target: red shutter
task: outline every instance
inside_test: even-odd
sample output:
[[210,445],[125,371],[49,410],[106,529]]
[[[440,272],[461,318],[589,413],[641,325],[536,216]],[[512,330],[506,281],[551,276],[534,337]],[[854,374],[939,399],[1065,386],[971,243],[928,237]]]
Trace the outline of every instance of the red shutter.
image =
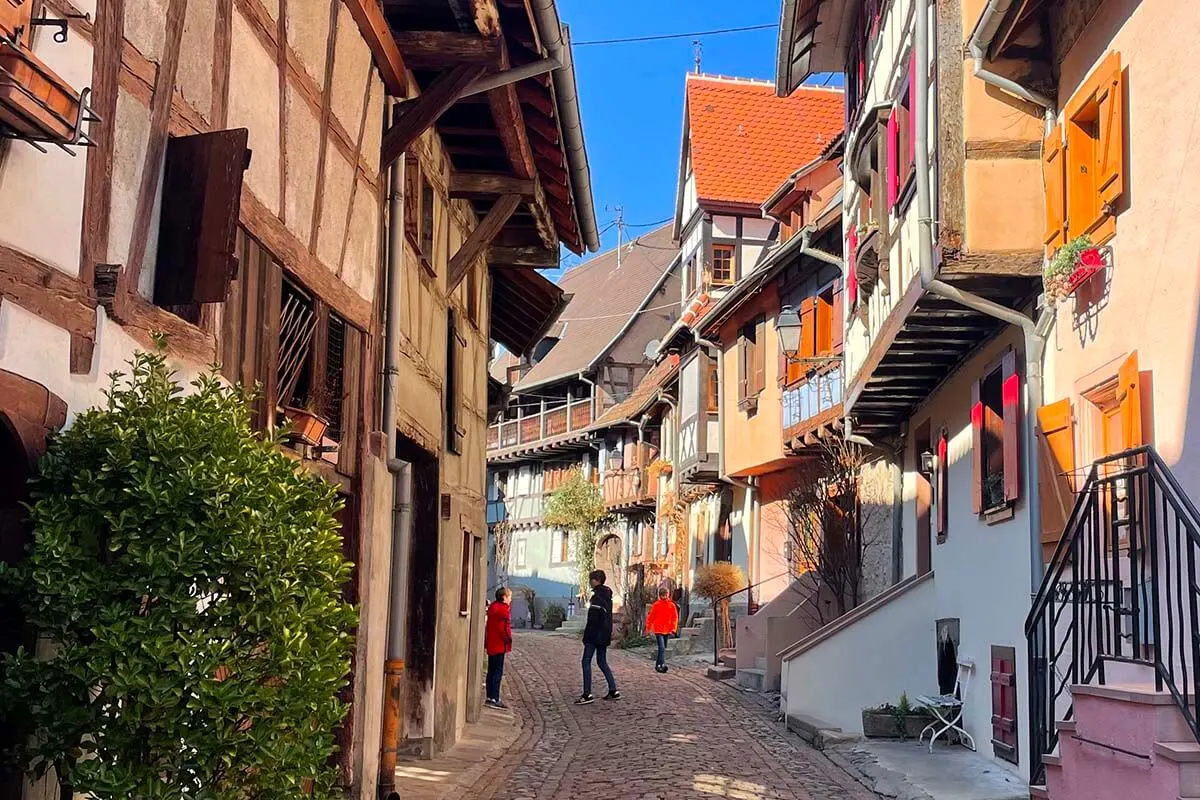
[[239,128],[170,139],[166,150],[163,178],[163,197],[159,234],[154,302],[161,306],[224,302],[231,282],[237,271],[236,246],[243,172],[249,166],[248,129]]
[[975,381],[972,385],[971,404],[971,431],[972,435],[971,450],[972,476],[971,490],[972,500],[972,511],[977,514],[982,512],[983,452],[983,422],[984,410],[981,398],[981,386],[979,381]]
[[1003,476],[1004,494],[1006,502],[1014,502],[1020,495],[1021,474],[1020,467],[1021,405],[1021,386],[1016,367],[1016,353],[1010,349],[1004,356],[1002,361],[1003,445],[1003,458],[1004,472]]
[[992,691],[992,740],[994,755],[1005,760],[1016,763],[1018,756],[1017,725],[1017,713],[1016,660],[1014,648],[994,646],[991,649],[991,668],[990,679]]
[[896,204],[898,198],[899,188],[898,126],[898,106],[894,106],[888,118],[887,127],[887,200],[889,208],[893,208]]
[[844,340],[845,315],[844,306],[845,301],[841,281],[835,283],[833,299],[833,307],[832,348],[835,355],[841,353]]
[[856,270],[858,238],[856,228],[852,227],[846,238],[846,274],[848,301],[851,308],[856,307],[858,299],[858,282]]
[[940,434],[937,444],[937,457],[938,461],[936,474],[937,488],[937,530],[939,541],[943,541],[948,535],[948,441],[945,431]]

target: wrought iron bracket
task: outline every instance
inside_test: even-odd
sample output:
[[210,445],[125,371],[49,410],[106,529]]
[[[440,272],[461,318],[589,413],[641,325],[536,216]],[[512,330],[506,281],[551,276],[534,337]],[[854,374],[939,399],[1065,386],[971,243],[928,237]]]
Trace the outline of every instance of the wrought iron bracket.
[[73,19],[81,19],[91,22],[91,15],[87,13],[66,13],[63,18],[45,17],[36,18],[30,21],[30,26],[34,28],[41,27],[46,27],[54,29],[53,39],[57,43],[64,43],[68,42],[69,26],[69,21]]

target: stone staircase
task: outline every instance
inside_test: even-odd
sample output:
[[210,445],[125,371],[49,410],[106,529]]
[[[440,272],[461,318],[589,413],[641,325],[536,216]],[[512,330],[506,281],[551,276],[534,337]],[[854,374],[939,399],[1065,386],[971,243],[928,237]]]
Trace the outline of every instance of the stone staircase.
[[735,661],[735,680],[740,687],[760,693],[767,689],[775,689],[779,688],[765,686],[767,670],[767,658],[763,656],[756,656],[753,660],[753,667],[737,667]]
[[681,627],[678,637],[669,639],[666,646],[667,657],[711,652],[713,640],[715,622],[710,609],[693,614],[689,626]]
[[1030,797],[1057,800],[1200,800],[1200,746],[1170,693],[1156,690],[1152,681],[1136,680],[1102,685],[1076,685],[1072,686],[1073,720],[1057,722],[1058,744],[1053,753],[1042,756],[1046,769],[1046,785],[1030,786]]

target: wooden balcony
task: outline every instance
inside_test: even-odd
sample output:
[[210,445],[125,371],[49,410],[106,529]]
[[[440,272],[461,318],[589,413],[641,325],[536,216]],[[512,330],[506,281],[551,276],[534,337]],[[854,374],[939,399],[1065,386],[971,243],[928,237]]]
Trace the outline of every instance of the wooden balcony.
[[653,508],[656,504],[658,481],[650,476],[646,467],[634,467],[607,471],[603,484],[603,494],[606,508],[614,511],[644,508]]
[[835,431],[843,415],[844,370],[841,362],[820,369],[784,388],[781,399],[782,405],[782,432],[786,446],[794,451],[814,443],[819,435],[826,430]]
[[572,433],[585,431],[594,420],[591,397],[571,401],[565,405],[493,424],[488,428],[487,451],[503,450],[524,445],[533,446],[545,440],[549,440]]

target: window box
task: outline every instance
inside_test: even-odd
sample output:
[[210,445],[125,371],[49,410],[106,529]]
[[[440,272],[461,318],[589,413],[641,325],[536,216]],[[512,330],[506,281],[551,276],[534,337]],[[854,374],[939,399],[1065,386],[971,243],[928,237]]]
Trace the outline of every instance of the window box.
[[320,446],[329,423],[321,416],[312,411],[300,408],[286,407],[283,414],[291,424],[290,437],[294,440],[313,447]]
[[81,98],[69,85],[29,51],[5,42],[0,45],[0,127],[20,138],[61,143],[75,143],[82,115]]
[[1111,262],[1111,247],[1095,247],[1088,236],[1080,236],[1060,249],[1048,266],[1044,279],[1044,286],[1047,296],[1052,300],[1061,300],[1071,295],[1095,276],[1103,271]]

